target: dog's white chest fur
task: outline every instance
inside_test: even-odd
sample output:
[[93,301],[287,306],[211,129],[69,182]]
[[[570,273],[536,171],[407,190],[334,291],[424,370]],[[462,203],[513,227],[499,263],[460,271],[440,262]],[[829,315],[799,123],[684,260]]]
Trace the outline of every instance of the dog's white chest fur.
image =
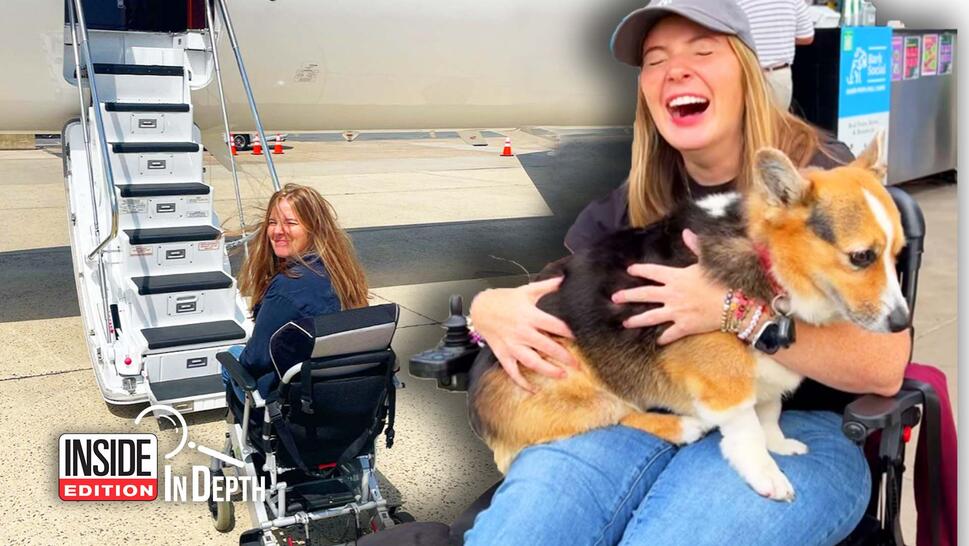
[[768,400],[779,400],[784,395],[796,389],[803,379],[801,375],[780,364],[768,355],[754,350],[754,354],[757,364],[757,379],[756,396],[758,402]]

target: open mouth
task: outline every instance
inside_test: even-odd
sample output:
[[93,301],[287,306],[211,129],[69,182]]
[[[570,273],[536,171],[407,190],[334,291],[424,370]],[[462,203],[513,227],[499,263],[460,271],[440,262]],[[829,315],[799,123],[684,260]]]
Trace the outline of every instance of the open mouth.
[[674,119],[687,119],[701,114],[706,111],[710,104],[708,99],[695,95],[680,95],[668,101],[667,108]]

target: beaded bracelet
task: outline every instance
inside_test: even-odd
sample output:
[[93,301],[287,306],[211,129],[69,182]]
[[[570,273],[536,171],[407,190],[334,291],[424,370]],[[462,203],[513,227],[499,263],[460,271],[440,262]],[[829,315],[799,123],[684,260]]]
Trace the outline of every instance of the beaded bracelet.
[[725,296],[721,315],[720,328],[720,332],[728,332],[728,322],[731,303],[733,299],[733,288],[727,291]]
[[472,320],[470,316],[466,317],[467,323],[467,327],[469,331],[469,337],[471,342],[483,348],[487,345],[484,340],[474,327]]
[[727,293],[724,300],[724,305],[721,316],[721,324],[720,329],[722,332],[739,333],[742,327],[753,307],[754,301],[749,298],[740,290],[730,289]]
[[749,298],[745,295],[743,295],[743,311],[738,317],[737,331],[739,331],[746,320],[757,304],[754,300]]
[[732,306],[734,310],[733,316],[731,318],[729,331],[735,333],[739,331],[743,318],[745,318],[747,308],[749,301],[744,295],[741,290],[736,290],[734,294],[734,305]]
[[736,336],[742,341],[747,342],[754,329],[755,329],[759,321],[765,310],[765,306],[761,305],[758,305],[755,310],[750,322],[746,328]]

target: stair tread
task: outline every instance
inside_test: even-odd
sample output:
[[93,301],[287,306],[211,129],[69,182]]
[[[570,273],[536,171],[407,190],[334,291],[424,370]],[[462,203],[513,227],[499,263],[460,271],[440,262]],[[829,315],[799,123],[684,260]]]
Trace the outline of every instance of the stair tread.
[[167,381],[151,382],[151,391],[156,401],[174,400],[225,392],[225,387],[220,374],[212,374],[203,376]]
[[138,277],[133,277],[132,280],[137,287],[139,295],[161,294],[165,293],[222,289],[232,287],[232,279],[222,271],[204,272]]
[[114,63],[94,63],[94,70],[96,74],[135,75],[168,76],[184,76],[184,67],[175,65],[147,65]]
[[190,105],[183,103],[140,103],[118,102],[104,102],[105,110],[117,112],[190,112]]
[[192,142],[116,142],[111,144],[113,153],[143,153],[166,152],[196,152],[200,149],[199,144]]
[[218,239],[221,234],[220,230],[210,225],[203,225],[199,226],[184,226],[161,228],[142,228],[125,230],[131,245],[198,241]]
[[210,193],[211,189],[207,184],[196,182],[189,183],[167,183],[133,184],[119,185],[115,186],[120,190],[122,198],[149,197],[185,195],[206,195]]
[[146,328],[141,331],[147,342],[150,350],[234,340],[244,339],[246,335],[245,330],[236,322],[232,320],[217,321],[185,324],[163,327]]

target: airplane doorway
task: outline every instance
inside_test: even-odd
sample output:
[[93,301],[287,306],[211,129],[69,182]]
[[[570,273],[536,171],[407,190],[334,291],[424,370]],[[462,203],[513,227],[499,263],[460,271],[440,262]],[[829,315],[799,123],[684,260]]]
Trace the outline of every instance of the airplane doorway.
[[[88,29],[126,31],[159,32],[183,32],[187,30],[205,28],[204,0],[81,0]],[[66,9],[70,0],[65,0],[65,23],[70,22]]]

